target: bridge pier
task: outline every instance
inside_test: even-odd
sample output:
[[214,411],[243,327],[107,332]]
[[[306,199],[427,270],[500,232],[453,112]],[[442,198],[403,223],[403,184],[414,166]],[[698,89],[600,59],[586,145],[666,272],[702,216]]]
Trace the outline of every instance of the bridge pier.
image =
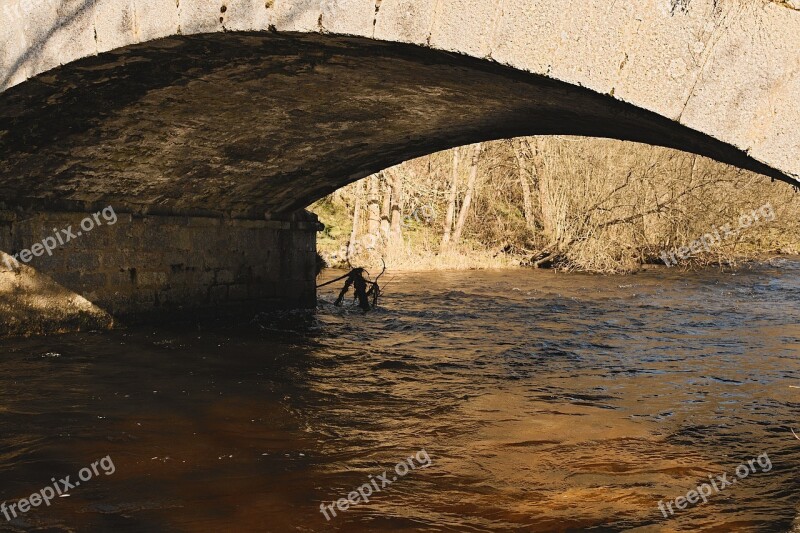
[[0,212],[0,336],[39,334],[111,327],[115,324],[167,319],[178,321],[287,308],[313,308],[316,304],[315,278],[317,218],[303,210],[281,220],[216,218],[188,216],[147,216],[119,213],[109,207],[89,213]]

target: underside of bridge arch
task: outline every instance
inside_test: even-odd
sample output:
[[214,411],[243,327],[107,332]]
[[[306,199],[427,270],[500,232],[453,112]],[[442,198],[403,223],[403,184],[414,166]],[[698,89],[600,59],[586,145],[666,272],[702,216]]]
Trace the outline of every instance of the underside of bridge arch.
[[792,183],[793,179],[753,159],[739,149],[659,115],[584,88],[477,59],[413,45],[321,34],[253,32],[168,37],[82,59],[43,73],[0,93],[0,335],[106,327],[119,318],[187,317],[187,312],[315,306],[315,220],[298,210],[346,184],[404,160],[467,143],[532,134],[562,134],[609,137],[687,150]]
[[207,215],[246,218],[280,215],[306,205],[348,183],[404,160],[470,142],[536,134],[564,134],[609,137],[683,149],[793,183],[791,178],[756,161],[738,149],[658,115],[583,88],[476,59],[414,46],[353,37],[259,32],[178,36],[126,47],[53,69],[0,94],[0,197],[7,208],[84,211],[114,204],[119,211],[144,214]]

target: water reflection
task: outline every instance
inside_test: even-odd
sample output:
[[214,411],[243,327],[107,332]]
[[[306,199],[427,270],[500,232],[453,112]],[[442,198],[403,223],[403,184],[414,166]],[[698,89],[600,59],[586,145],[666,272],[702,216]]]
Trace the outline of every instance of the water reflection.
[[[784,262],[780,268],[765,267],[736,274],[663,272],[626,277],[600,277],[533,272],[407,274],[395,278],[388,287],[383,309],[365,317],[324,306],[318,316],[261,317],[252,323],[208,329],[155,329],[6,341],[0,376],[0,500],[20,499],[108,454],[114,459],[116,473],[91,480],[48,507],[33,509],[11,524],[0,522],[6,530],[177,531],[576,531],[580,530],[695,531],[781,531],[790,528],[797,511],[799,444],[787,429],[797,422],[800,357],[800,262]],[[318,504],[335,500],[424,447],[434,464],[403,477],[384,492],[326,522]],[[685,494],[712,475],[726,472],[766,451],[775,466],[665,520],[656,504]]]

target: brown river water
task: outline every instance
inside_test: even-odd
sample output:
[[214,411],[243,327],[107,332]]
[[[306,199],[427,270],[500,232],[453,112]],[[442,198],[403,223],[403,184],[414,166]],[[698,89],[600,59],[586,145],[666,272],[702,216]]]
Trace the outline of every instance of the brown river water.
[[[380,309],[367,315],[322,304],[318,313],[261,316],[235,325],[159,327],[0,341],[0,501],[19,506],[10,521],[0,514],[0,531],[112,531],[116,532],[323,531],[792,531],[800,506],[800,443],[790,430],[800,431],[800,323],[800,260],[794,258],[733,273],[658,270],[630,276],[595,276],[523,270],[391,275]],[[687,492],[706,490],[705,499],[687,503]],[[53,484],[66,492],[43,501],[30,495],[51,496]],[[336,288],[331,285],[320,296],[332,302]],[[39,505],[21,513],[20,498]]]

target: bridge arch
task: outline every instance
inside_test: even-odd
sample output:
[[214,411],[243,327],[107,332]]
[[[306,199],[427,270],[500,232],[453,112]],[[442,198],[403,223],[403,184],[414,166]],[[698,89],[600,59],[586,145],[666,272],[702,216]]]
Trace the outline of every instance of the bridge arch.
[[800,53],[800,13],[785,2],[640,0],[626,3],[559,0],[436,1],[432,0],[201,0],[32,2],[18,0],[5,4],[0,79],[5,90],[0,96],[0,191],[7,204],[48,209],[83,209],[112,202],[136,212],[251,215],[285,212],[304,205],[345,184],[406,159],[469,142],[532,134],[567,134],[612,137],[688,150],[795,184],[800,174],[796,153],[800,147]]
[[[404,160],[470,142],[534,134],[567,134],[618,138],[692,151],[796,185],[800,176],[800,14],[794,0],[236,0],[2,0],[0,14],[0,324],[12,324],[10,332],[57,331],[113,323],[112,317],[160,314],[171,317],[188,309],[217,311],[220,306],[315,306],[315,221],[295,211],[343,185]],[[80,244],[51,256],[39,254],[34,269],[14,269],[6,256],[29,251],[52,228],[66,228],[111,204],[125,221],[82,237]]]

